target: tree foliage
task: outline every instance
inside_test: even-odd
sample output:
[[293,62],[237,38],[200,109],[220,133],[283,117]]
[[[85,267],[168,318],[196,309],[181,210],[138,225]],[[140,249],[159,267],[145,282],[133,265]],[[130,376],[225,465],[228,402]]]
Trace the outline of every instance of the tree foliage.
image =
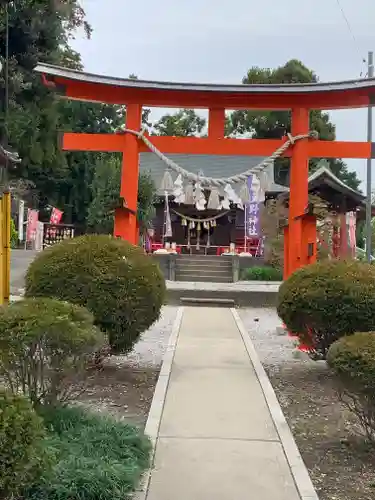
[[[88,208],[87,217],[87,227],[90,232],[101,234],[112,234],[114,225],[114,212],[120,196],[121,166],[121,160],[118,155],[107,155],[103,154],[97,164],[91,187],[92,195],[92,200]],[[137,217],[141,235],[150,227],[151,222],[155,215],[155,210],[154,205],[156,194],[156,188],[153,180],[149,174],[140,174],[138,184],[138,196]]]
[[[268,111],[241,110],[233,112],[230,116],[229,132],[233,135],[246,135],[259,139],[273,139],[282,137],[291,130],[291,113],[287,111]],[[242,84],[269,84],[314,83],[318,81],[317,75],[298,60],[291,60],[285,64],[275,69],[265,69],[257,67],[252,67],[243,78]],[[335,125],[330,121],[329,114],[318,110],[312,110],[310,114],[310,129],[318,132],[321,140],[334,140],[336,135]],[[353,189],[357,189],[360,183],[355,172],[350,172],[344,162],[340,159],[327,159],[331,172]],[[276,168],[288,183],[290,159],[282,159],[276,162]],[[318,168],[319,159],[310,159],[310,173]]]
[[174,114],[167,114],[161,117],[153,126],[154,132],[156,135],[167,136],[200,136],[206,124],[206,120],[200,116],[192,109],[182,109]]
[[[92,183],[96,164],[100,161],[100,155],[96,153],[64,153],[59,149],[59,130],[79,132],[112,133],[124,123],[124,107],[103,104],[69,101],[56,99],[55,93],[43,86],[38,75],[32,72],[35,64],[39,61],[61,65],[82,70],[81,56],[70,48],[69,41],[77,28],[84,28],[88,37],[92,31],[86,21],[83,8],[78,0],[21,0],[9,6],[9,48],[10,60],[8,136],[10,145],[20,153],[23,162],[10,172],[11,178],[28,180],[28,185],[34,188],[34,196],[29,196],[30,203],[36,203],[43,218],[43,209],[49,205],[58,205],[64,212],[65,221],[76,224],[79,229],[85,230],[87,209],[92,197],[90,187]],[[5,57],[5,6],[0,6],[0,56],[3,61]],[[6,141],[5,113],[3,109],[0,113],[0,139]],[[5,80],[3,74],[0,80],[1,97],[5,97]]]
[[[9,117],[6,123],[4,106],[0,114],[0,137],[2,142],[6,142],[8,135],[10,145],[19,151],[22,161],[21,165],[12,173],[13,176],[28,179],[33,182],[40,193],[58,192],[58,183],[67,175],[67,164],[58,147],[56,132],[59,118],[54,94],[43,86],[33,69],[38,61],[58,64],[66,61],[68,52],[73,56],[67,44],[75,28],[83,26],[89,34],[90,30],[84,19],[84,12],[78,0],[72,0],[52,2],[48,0],[21,0],[9,4]],[[0,57],[4,64],[6,54],[6,24],[5,5],[0,5]],[[1,101],[5,104],[5,71],[3,71],[0,80]]]
[[100,162],[96,164],[96,167],[91,188],[92,192],[92,200],[88,208],[87,221],[87,227],[91,232],[99,234],[112,234],[114,226],[114,213],[116,205],[119,199],[120,190],[121,162],[117,156],[111,155],[108,159],[108,155],[102,155]]

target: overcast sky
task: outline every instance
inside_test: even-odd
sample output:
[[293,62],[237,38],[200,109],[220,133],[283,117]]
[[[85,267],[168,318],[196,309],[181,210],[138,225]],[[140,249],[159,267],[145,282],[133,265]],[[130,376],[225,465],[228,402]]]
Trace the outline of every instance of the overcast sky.
[[[214,83],[239,83],[250,66],[275,67],[282,65],[291,58],[296,58],[315,71],[321,81],[330,81],[359,78],[360,74],[366,75],[366,63],[361,62],[369,50],[375,50],[375,0],[256,0],[82,0],[89,21],[94,31],[90,41],[78,35],[72,46],[81,53],[86,70],[95,73],[126,77],[132,73],[143,79]],[[367,110],[333,111],[331,117],[337,128],[337,139],[342,140],[366,140]],[[365,160],[349,160],[349,166],[356,170],[361,179],[365,179]],[[350,31],[339,7],[340,3],[350,24]]]

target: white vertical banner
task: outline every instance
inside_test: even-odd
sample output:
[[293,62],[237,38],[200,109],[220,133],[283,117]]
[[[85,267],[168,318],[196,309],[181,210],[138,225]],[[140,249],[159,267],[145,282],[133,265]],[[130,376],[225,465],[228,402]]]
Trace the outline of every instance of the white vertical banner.
[[25,208],[25,204],[24,200],[19,200],[18,220],[18,237],[19,241],[23,241],[24,239],[24,220]]
[[43,249],[43,243],[44,227],[44,223],[39,221],[38,222],[36,227],[35,244],[35,250],[38,251],[42,251]]

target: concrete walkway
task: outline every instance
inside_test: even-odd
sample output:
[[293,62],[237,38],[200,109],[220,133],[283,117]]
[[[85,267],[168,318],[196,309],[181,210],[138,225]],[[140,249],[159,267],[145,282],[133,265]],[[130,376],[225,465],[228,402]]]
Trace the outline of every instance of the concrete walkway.
[[159,379],[146,428],[155,445],[154,467],[145,482],[144,489],[138,498],[150,500],[317,500],[317,497],[271,386],[236,312],[229,309],[200,307],[180,309]]

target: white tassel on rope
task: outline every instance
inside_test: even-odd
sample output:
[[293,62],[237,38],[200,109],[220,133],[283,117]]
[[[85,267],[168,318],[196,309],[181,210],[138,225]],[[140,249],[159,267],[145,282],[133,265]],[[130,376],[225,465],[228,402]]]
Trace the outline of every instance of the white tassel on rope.
[[174,185],[172,177],[170,172],[168,168],[165,172],[161,182],[160,189],[160,191],[171,193],[174,189]]
[[234,190],[232,186],[229,183],[225,186],[224,190],[225,196],[224,200],[226,198],[231,202],[236,205],[237,205],[238,208],[243,209],[243,204],[241,199]]
[[175,203],[183,204],[184,203],[186,198],[183,188],[183,182],[181,174],[179,174],[174,183],[174,188],[173,192],[174,198]]
[[248,187],[248,182],[247,180],[242,184],[239,195],[242,202],[245,204],[249,203],[251,201],[250,199],[250,195]]
[[195,202],[194,197],[194,187],[192,183],[190,182],[189,182],[186,187],[185,192],[185,202],[183,202],[187,205],[194,205]]
[[220,202],[219,191],[217,187],[212,187],[208,201],[207,208],[211,210],[219,210],[220,208]]
[[200,182],[196,182],[195,185],[194,193],[195,205],[198,211],[204,211],[206,206],[207,201],[206,200],[204,194],[204,192],[201,186]]

